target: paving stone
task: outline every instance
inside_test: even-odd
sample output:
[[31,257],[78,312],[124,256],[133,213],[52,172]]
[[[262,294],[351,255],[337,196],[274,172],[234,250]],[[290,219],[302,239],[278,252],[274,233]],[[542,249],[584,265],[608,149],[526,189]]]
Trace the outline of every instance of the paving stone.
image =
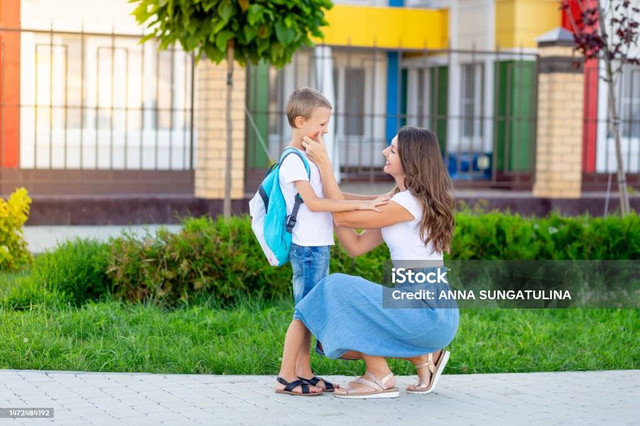
[[[411,395],[404,392],[406,385],[414,382],[415,377],[397,377],[402,396],[392,400],[345,400],[329,395],[308,398],[274,394],[274,376],[159,375],[134,373],[100,373],[0,370],[0,407],[27,408],[54,407],[54,419],[38,419],[38,424],[94,424],[98,425],[213,424],[231,425],[298,424],[304,416],[304,423],[322,425],[334,422],[354,424],[394,424],[400,421],[419,424],[501,424],[518,425],[543,423],[587,425],[592,424],[637,424],[639,411],[635,401],[640,390],[640,370],[548,373],[445,375],[440,379],[437,392],[427,395]],[[34,424],[34,419],[0,419],[1,424]],[[332,381],[346,385],[352,377],[326,376]]]

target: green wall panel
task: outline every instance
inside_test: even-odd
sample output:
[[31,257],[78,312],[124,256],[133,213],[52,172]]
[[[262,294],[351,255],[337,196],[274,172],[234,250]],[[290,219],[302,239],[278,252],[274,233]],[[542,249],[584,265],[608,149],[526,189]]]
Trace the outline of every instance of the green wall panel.
[[430,127],[437,135],[443,155],[446,151],[447,141],[448,94],[448,85],[449,71],[447,66],[433,67],[430,74],[430,91],[431,95],[430,104]]
[[535,151],[535,130],[536,122],[535,118],[536,94],[536,63],[532,61],[501,61],[496,64],[495,71],[495,97],[494,126],[497,156],[496,161],[497,169],[503,171],[523,171],[532,170]]
[[269,66],[263,62],[258,65],[248,67],[247,74],[247,106],[256,125],[257,132],[247,119],[245,134],[246,143],[245,160],[247,167],[253,169],[261,169],[269,167],[269,161],[266,153],[257,135],[258,132],[267,145],[268,143],[268,84]]

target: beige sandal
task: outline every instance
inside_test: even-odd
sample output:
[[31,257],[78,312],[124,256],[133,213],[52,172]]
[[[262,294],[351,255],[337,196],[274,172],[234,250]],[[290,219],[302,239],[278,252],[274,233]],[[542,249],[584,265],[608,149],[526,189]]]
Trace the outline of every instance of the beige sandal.
[[[360,399],[364,399],[395,398],[399,397],[399,391],[397,387],[387,387],[386,385],[393,377],[393,373],[391,372],[386,375],[381,379],[377,377],[369,371],[365,372],[364,377],[360,377],[351,382],[347,388],[344,388],[346,393],[339,392],[339,389],[334,392],[334,396],[341,398]],[[361,388],[357,389],[350,385],[356,383],[361,384],[373,389],[373,391],[363,392]]]
[[416,365],[416,370],[419,370],[423,368],[428,368],[431,373],[430,380],[428,384],[423,381],[420,377],[416,384],[408,386],[406,390],[407,393],[420,394],[427,394],[434,391],[438,380],[444,369],[451,354],[447,351],[442,351],[441,355],[436,365],[433,361],[433,354],[431,353],[427,355],[427,361]]

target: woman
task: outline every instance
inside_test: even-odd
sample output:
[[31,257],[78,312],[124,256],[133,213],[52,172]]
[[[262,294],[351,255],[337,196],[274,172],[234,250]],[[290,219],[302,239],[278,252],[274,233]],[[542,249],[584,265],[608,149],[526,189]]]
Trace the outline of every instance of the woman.
[[[431,393],[450,355],[441,349],[450,343],[456,333],[459,319],[457,306],[440,307],[426,304],[422,309],[388,309],[383,306],[383,287],[362,278],[341,274],[332,274],[320,282],[296,307],[296,314],[302,319],[288,330],[283,357],[299,348],[299,336],[303,335],[305,325],[322,343],[324,353],[331,358],[362,358],[368,368],[363,376],[350,383],[348,387],[335,389],[334,395],[346,398],[391,398],[399,396],[395,378],[384,357],[405,359],[415,363],[419,381],[406,389],[412,393]],[[383,152],[386,159],[384,171],[392,176],[396,183],[390,202],[380,207],[381,213],[360,211],[337,213],[333,214],[337,236],[351,256],[357,256],[368,252],[384,242],[389,246],[392,261],[396,264],[404,260],[427,262],[441,262],[443,252],[449,252],[454,226],[452,184],[442,161],[439,145],[434,133],[426,129],[403,128]],[[334,177],[331,165],[321,140],[316,142],[307,137],[303,143],[309,158],[317,164],[321,172],[325,197],[343,199]],[[319,393],[322,389],[306,386],[306,393]],[[447,283],[438,283],[439,289],[448,289]],[[359,234],[353,228],[366,229]]]

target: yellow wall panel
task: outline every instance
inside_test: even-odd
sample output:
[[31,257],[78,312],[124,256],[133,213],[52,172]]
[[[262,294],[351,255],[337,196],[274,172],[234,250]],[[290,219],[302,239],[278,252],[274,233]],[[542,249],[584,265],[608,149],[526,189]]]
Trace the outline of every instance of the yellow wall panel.
[[431,49],[446,48],[448,37],[448,10],[434,10],[399,8],[383,7],[371,7],[336,5],[325,15],[330,26],[323,28],[324,39],[316,39],[315,42],[343,46],[349,45],[366,47],[395,48],[399,47],[421,49],[426,47]]
[[501,48],[537,47],[535,39],[541,35],[561,25],[561,13],[558,0],[496,0],[496,44]]

